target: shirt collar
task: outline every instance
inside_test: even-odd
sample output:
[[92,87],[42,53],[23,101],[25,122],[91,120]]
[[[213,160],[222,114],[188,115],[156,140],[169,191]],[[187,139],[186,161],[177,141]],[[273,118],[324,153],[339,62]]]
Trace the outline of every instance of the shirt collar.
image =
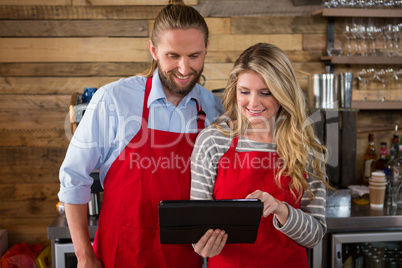
[[[164,92],[162,84],[159,77],[158,68],[153,72],[152,86],[151,91],[148,100],[147,105],[148,109],[152,103],[156,101],[161,99],[163,100],[167,100],[166,96]],[[198,87],[200,86],[197,84],[196,85],[190,92],[190,93],[185,96],[179,104],[178,106],[186,106],[188,102],[192,99],[196,100],[199,105],[200,105],[199,91]]]

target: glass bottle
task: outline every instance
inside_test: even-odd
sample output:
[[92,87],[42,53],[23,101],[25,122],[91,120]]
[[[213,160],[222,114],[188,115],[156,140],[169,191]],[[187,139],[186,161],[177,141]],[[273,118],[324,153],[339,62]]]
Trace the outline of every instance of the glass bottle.
[[369,134],[368,137],[368,145],[366,151],[364,155],[363,174],[363,183],[364,185],[368,185],[369,179],[371,175],[371,174],[375,169],[375,164],[377,159],[377,155],[376,150],[374,144],[374,134]]
[[387,194],[391,194],[391,205],[393,209],[396,209],[398,205],[398,199],[401,186],[401,180],[400,173],[401,165],[399,162],[399,158],[398,160],[395,156],[395,147],[391,148],[391,157],[389,161],[387,162],[385,171],[387,179]]
[[378,171],[384,171],[386,164],[388,160],[387,159],[388,155],[387,148],[387,143],[385,142],[381,142],[381,145],[379,155],[380,155],[379,158],[376,163],[375,170]]
[[394,180],[394,176],[395,158],[395,151],[394,147],[391,147],[390,152],[390,158],[386,164],[385,167],[384,172],[386,176],[387,183],[386,190],[385,202],[388,208],[392,206],[392,184]]
[[351,249],[351,245],[347,244],[345,244],[342,248],[343,251],[342,256],[343,264],[342,262],[342,267],[345,268],[353,268],[353,257]]
[[402,137],[401,137],[399,145],[399,159],[397,164],[398,172],[398,187],[396,195],[397,208],[400,209],[402,209]]
[[356,246],[354,257],[354,268],[363,268],[364,266],[364,254],[360,245],[358,243]]
[[397,159],[398,160],[400,155],[399,152],[399,146],[400,148],[399,142],[398,125],[395,125],[395,131],[393,137],[392,147],[394,148],[395,152],[395,159]]
[[389,159],[385,165],[384,172],[386,176],[387,183],[386,187],[385,200],[385,205],[390,208],[391,206],[391,199],[392,195],[391,193],[392,191],[391,184],[393,172],[392,167],[392,163],[394,162],[395,156],[394,150],[391,146],[390,153],[390,157]]

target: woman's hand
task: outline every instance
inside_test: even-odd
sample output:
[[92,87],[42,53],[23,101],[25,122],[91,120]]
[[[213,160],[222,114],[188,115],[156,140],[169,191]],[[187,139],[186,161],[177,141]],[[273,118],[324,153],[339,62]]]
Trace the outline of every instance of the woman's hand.
[[259,199],[264,203],[263,216],[264,217],[268,217],[272,212],[283,226],[286,222],[289,216],[289,211],[287,206],[282,202],[274,198],[273,196],[266,192],[264,192],[260,190],[256,190],[256,191],[250,194],[245,198],[250,199]]
[[209,229],[194,246],[194,248],[195,252],[204,257],[213,257],[219,254],[225,245],[228,237],[228,234],[225,233],[225,231],[217,229],[215,230]]

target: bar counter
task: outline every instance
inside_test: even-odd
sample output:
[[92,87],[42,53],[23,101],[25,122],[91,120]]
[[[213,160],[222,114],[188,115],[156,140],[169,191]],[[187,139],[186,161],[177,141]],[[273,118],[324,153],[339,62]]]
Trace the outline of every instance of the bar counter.
[[[370,231],[385,231],[402,230],[402,209],[395,211],[385,206],[383,209],[371,209],[369,204],[365,205],[357,205],[350,201],[350,195],[348,195],[348,190],[337,190],[328,196],[326,212],[326,217],[328,229],[327,232],[337,232]],[[71,239],[65,215],[58,215],[48,227],[48,239]],[[88,225],[90,237],[94,238],[97,229],[98,221],[98,217],[92,216],[88,218]]]
[[382,209],[371,209],[369,205],[360,206],[352,203],[351,207],[347,208],[343,207],[327,207],[326,215],[327,219],[328,232],[363,231],[383,231],[402,230],[402,210],[392,211],[392,209],[385,207]]
[[349,190],[336,190],[336,191],[328,195],[326,211],[326,218],[328,230],[326,231],[329,233],[333,232],[376,231],[385,231],[402,230],[402,209],[394,210],[391,208],[386,206],[382,209],[372,209],[369,204],[363,205],[357,205],[351,201]]
[[[398,210],[396,214],[395,214],[387,208],[379,210],[370,209],[370,205],[361,206],[353,205],[350,207],[327,207],[327,224],[328,228],[327,232],[337,232],[360,231],[385,231],[402,230],[402,210]],[[58,215],[48,227],[48,239],[70,239],[71,237],[65,215]],[[88,217],[89,226],[88,226],[91,239],[93,239],[97,230],[98,218],[96,217]]]
[[[338,190],[329,193],[327,198],[326,219],[328,228],[327,233],[323,239],[314,249],[310,250],[311,255],[309,258],[310,268],[327,267],[331,267],[330,264],[332,257],[327,255],[330,247],[330,236],[337,234],[366,233],[381,232],[388,233],[394,231],[399,231],[398,236],[402,230],[402,209],[395,211],[385,206],[383,209],[371,209],[369,204],[365,205],[356,205],[351,200],[350,192],[347,190]],[[71,238],[65,215],[58,215],[48,227],[48,238],[51,239],[53,258],[54,256],[54,248],[57,243],[71,243]],[[90,238],[93,240],[98,226],[98,217],[92,216],[88,216],[88,226]]]

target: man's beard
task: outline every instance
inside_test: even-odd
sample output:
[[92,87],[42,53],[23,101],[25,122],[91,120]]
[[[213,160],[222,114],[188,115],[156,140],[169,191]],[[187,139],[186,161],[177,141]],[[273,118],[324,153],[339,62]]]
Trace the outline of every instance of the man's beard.
[[165,76],[159,64],[159,62],[157,62],[158,69],[158,73],[162,84],[165,88],[173,92],[174,93],[179,94],[184,96],[191,92],[191,91],[194,87],[198,81],[202,73],[203,69],[204,68],[201,69],[199,73],[194,72],[190,74],[192,75],[195,74],[195,76],[185,88],[181,87],[174,81],[173,74],[174,76],[173,71],[168,71],[167,74],[169,76]]

